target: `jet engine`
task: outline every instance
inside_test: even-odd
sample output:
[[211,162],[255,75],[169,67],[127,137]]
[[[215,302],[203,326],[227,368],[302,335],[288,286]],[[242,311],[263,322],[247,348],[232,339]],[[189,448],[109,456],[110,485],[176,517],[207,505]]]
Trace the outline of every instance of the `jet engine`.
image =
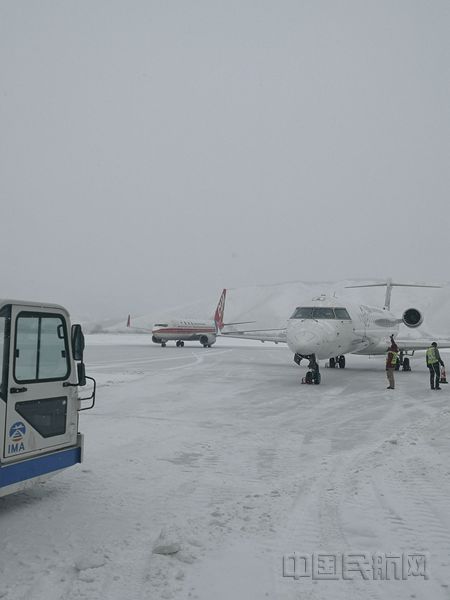
[[410,308],[405,310],[402,317],[402,320],[405,325],[410,328],[414,328],[418,327],[422,324],[423,320],[423,315],[418,309],[414,308]]
[[216,337],[215,335],[211,336],[203,335],[199,338],[200,343],[205,347],[211,347],[211,345],[215,343],[216,339]]

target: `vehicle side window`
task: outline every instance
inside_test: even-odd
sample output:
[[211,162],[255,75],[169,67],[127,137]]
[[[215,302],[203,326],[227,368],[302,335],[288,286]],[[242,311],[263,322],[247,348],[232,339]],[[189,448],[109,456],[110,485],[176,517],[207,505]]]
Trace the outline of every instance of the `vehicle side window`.
[[348,311],[344,308],[335,308],[334,311],[335,309],[336,318],[342,320],[351,320]]
[[24,382],[57,380],[64,379],[68,376],[70,368],[68,351],[67,334],[65,322],[61,316],[54,314],[21,312],[16,319],[16,330],[14,376],[16,381]]
[[10,321],[10,306],[8,306],[3,308],[0,314],[0,397],[6,400],[6,395],[8,372],[9,337]]

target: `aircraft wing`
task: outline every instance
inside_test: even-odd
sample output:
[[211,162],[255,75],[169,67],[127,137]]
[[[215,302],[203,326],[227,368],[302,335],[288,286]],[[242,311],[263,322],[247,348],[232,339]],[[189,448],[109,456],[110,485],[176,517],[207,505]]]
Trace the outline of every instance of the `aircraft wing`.
[[[397,339],[395,340],[400,350],[425,350],[429,348],[431,344],[430,338],[426,339]],[[450,348],[450,340],[440,340],[437,337],[436,340],[432,339],[432,341],[436,341],[438,344],[438,349]]]
[[286,329],[262,329],[260,330],[249,330],[224,332],[223,330],[220,336],[241,339],[246,339],[255,340],[263,342],[286,343]]

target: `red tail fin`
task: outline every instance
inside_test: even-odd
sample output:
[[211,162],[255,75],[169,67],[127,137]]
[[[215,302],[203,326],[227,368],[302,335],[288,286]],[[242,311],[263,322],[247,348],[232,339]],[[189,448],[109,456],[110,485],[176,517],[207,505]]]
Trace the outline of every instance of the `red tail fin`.
[[125,325],[129,328],[131,325],[131,317],[129,313],[127,320],[127,324]]
[[223,289],[222,293],[220,298],[215,312],[214,319],[216,326],[217,331],[221,331],[224,326],[224,314],[226,294],[226,289]]

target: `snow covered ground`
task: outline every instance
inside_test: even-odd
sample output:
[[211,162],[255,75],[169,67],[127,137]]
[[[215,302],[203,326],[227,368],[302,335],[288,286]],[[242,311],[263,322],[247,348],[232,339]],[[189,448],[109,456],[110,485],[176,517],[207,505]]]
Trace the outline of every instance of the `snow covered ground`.
[[[27,492],[0,499],[0,598],[7,600],[124,600],[195,599],[199,600],[410,599],[441,600],[450,598],[450,385],[439,392],[430,391],[423,355],[412,359],[412,373],[397,373],[397,390],[387,390],[382,358],[349,357],[347,370],[322,369],[322,386],[299,385],[306,369],[297,367],[286,347],[221,340],[210,350],[195,344],[182,348],[154,346],[146,335],[88,335],[86,357],[88,370],[99,382],[97,406],[80,416],[80,428],[85,434],[85,463]],[[365,581],[356,573],[351,581],[283,577],[283,556],[296,552],[306,555],[331,554],[429,552],[428,579],[412,575],[401,581]]]

